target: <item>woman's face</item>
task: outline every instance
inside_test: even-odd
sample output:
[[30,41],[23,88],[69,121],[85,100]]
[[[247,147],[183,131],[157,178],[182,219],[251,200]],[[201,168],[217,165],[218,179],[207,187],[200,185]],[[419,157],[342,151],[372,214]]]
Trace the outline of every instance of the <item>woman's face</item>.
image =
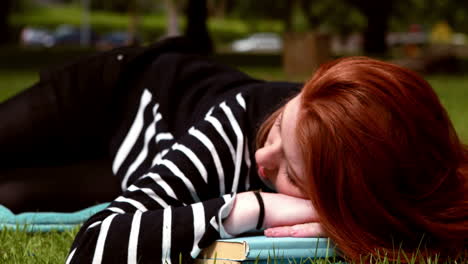
[[303,172],[304,164],[300,154],[300,149],[297,142],[296,127],[300,105],[300,93],[287,103],[283,111],[278,117],[268,134],[264,146],[257,150],[255,154],[258,169],[258,173],[263,182],[280,193],[301,198],[308,198],[301,190],[304,188],[300,187],[304,178]]

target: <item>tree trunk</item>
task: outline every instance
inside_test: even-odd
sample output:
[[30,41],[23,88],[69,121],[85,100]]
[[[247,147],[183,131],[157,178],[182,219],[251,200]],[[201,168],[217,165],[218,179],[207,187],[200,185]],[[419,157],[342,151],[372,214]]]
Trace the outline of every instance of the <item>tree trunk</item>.
[[10,31],[9,19],[10,11],[11,13],[12,0],[3,0],[1,5],[0,3],[0,45],[2,45],[8,43],[10,39],[11,29]]
[[361,11],[362,14],[366,17],[367,21],[367,27],[364,33],[364,52],[369,55],[385,55],[387,51],[386,39],[386,35],[388,31],[389,21],[391,15],[393,10],[394,4],[392,1],[359,0],[358,0],[347,0],[354,6]]
[[206,0],[190,0],[187,7],[186,11],[187,19],[187,25],[186,29],[185,34],[193,43],[200,53],[209,54],[213,53],[213,46],[212,42],[207,26],[207,4]]
[[226,14],[227,2],[227,0],[220,0],[218,4],[216,7],[215,13],[217,17],[221,18],[225,18]]
[[365,53],[371,55],[385,55],[387,51],[386,36],[388,30],[389,14],[377,14],[367,14],[368,25],[364,32],[363,41],[363,48]]
[[167,14],[167,36],[176,36],[180,35],[179,25],[177,7],[174,2],[176,0],[166,0],[164,1]]
[[313,15],[311,11],[312,1],[310,0],[301,0],[300,3],[301,9],[308,23],[310,29],[314,29],[317,28],[320,23],[320,21],[317,17]]
[[284,29],[285,32],[292,32],[293,30],[293,24],[292,20],[293,16],[293,11],[296,0],[289,0],[284,3],[285,6],[284,7],[283,17]]
[[138,43],[137,39],[139,23],[138,2],[138,0],[130,0],[129,7],[129,25],[128,30],[130,38],[130,43],[127,44],[131,45],[137,45]]

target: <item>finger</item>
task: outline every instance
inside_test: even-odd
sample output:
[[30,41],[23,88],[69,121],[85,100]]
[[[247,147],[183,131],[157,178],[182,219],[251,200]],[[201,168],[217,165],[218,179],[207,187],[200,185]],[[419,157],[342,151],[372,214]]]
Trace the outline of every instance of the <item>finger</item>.
[[281,226],[283,227],[279,227],[269,228],[264,231],[265,236],[270,237],[287,237],[292,235],[290,235],[292,227],[293,226]]
[[326,236],[326,234],[321,224],[319,223],[308,223],[304,224],[300,224],[290,227],[290,236],[295,237],[322,237]]
[[307,223],[305,224],[300,224],[292,226],[285,226],[279,227],[269,228],[264,231],[265,236],[270,237],[322,237],[326,236],[325,231],[319,223]]

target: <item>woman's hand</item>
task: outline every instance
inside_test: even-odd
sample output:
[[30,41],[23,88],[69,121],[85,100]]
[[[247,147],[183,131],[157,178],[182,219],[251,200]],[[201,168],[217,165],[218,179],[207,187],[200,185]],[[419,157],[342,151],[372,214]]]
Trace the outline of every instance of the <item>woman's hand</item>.
[[269,193],[262,193],[265,204],[265,209],[266,211],[264,225],[267,228],[264,232],[265,236],[274,237],[314,237],[325,236],[325,232],[319,222],[318,215],[310,200],[303,199],[281,194]]
[[319,222],[318,215],[310,200],[295,197],[277,193],[261,193],[265,206],[265,217],[263,225],[264,228],[278,227],[283,226],[291,226],[299,224],[314,222]]
[[269,228],[264,231],[265,236],[270,237],[322,237],[326,236],[326,234],[322,227],[320,223],[304,223],[306,224],[301,224],[290,226],[286,226]]

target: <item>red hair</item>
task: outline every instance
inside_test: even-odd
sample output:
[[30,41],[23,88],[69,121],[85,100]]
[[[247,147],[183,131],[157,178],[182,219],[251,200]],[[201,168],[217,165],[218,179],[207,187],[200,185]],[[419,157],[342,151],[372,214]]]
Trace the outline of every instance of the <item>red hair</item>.
[[444,109],[430,85],[415,73],[395,65],[363,57],[355,57],[338,60],[322,66],[305,85],[301,94],[301,107],[296,130],[305,165],[305,175],[310,175],[307,179],[308,194],[320,217],[322,225],[332,239],[348,258],[356,259],[379,250],[381,254],[385,251],[396,260],[399,249],[408,254],[413,254],[422,242],[421,253],[438,253],[453,256],[462,252],[468,237],[468,201],[467,197],[468,153],[466,146],[462,145]]

